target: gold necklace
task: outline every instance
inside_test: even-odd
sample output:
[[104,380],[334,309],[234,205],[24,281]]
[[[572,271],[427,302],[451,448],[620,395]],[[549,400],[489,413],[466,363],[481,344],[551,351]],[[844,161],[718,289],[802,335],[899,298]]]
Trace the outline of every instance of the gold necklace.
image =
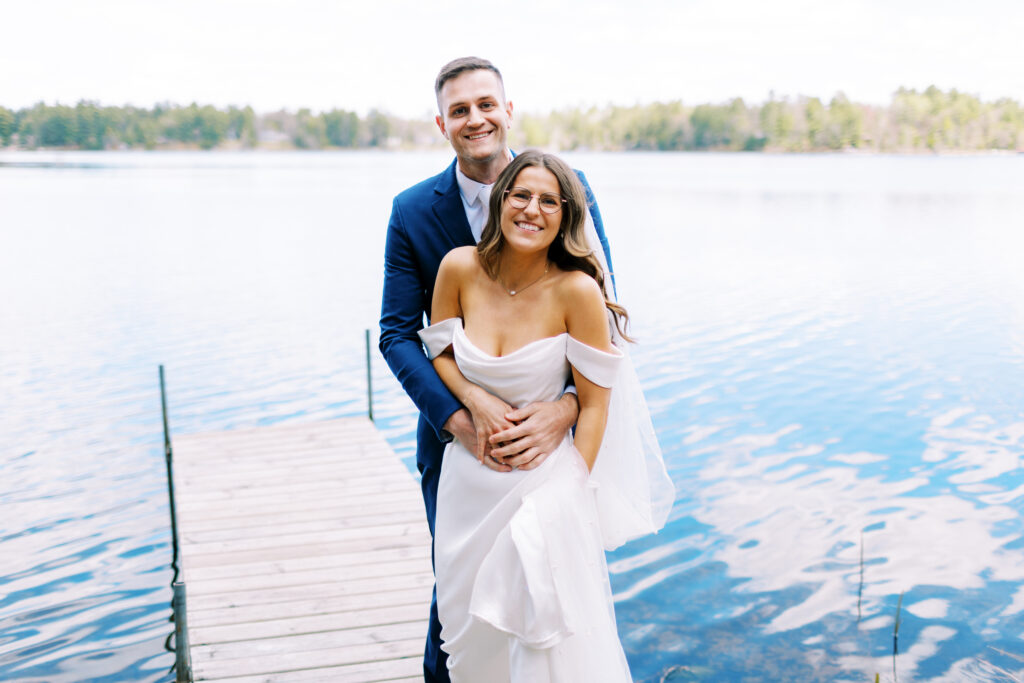
[[539,277],[528,284],[518,289],[509,289],[502,281],[500,277],[498,277],[498,281],[504,290],[505,289],[510,296],[514,296],[540,281],[542,279],[547,275],[550,265],[549,261],[543,272]]

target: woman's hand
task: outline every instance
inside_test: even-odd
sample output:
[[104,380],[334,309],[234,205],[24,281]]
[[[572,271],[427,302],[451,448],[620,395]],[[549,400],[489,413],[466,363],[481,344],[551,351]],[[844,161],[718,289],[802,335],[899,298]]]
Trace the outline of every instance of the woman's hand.
[[[478,386],[472,385],[461,402],[469,409],[476,431],[476,444],[475,455],[481,463],[497,471],[510,472],[513,468],[492,455],[490,437],[496,433],[516,426],[504,416],[512,410],[509,404]],[[464,444],[468,449],[471,444]]]

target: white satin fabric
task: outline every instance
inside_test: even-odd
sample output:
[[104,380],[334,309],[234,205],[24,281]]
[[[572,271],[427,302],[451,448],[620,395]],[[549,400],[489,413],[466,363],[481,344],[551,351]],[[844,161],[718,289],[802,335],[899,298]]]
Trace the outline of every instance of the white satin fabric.
[[[567,433],[561,445],[536,470],[496,472],[481,465],[459,442],[449,444],[444,454],[438,493],[434,546],[438,609],[452,683],[620,683],[632,680],[617,633],[596,495],[599,489]],[[435,324],[419,332],[432,359],[451,345],[463,376],[516,407],[540,400],[555,400],[562,394],[571,366],[598,385],[613,386],[623,359],[621,352],[609,353],[589,347],[565,333],[533,342],[503,357],[494,357],[479,350],[466,336],[460,319],[452,318]]]

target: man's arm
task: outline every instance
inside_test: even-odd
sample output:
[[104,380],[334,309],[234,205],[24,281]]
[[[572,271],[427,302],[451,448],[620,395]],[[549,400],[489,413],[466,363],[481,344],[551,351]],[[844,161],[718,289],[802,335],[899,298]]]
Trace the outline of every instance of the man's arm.
[[[422,326],[426,289],[417,266],[408,234],[405,228],[400,204],[396,198],[389,223],[385,252],[385,273],[381,320],[380,349],[388,365],[407,393],[435,431],[441,441],[450,441],[453,436],[469,448],[478,442],[476,429],[469,411],[455,398],[443,383],[425,354],[418,333]],[[489,457],[482,461],[489,468],[500,471],[508,470],[496,460]]]
[[[445,433],[445,427],[457,411],[464,409],[442,382],[424,352],[417,333],[422,327],[426,301],[427,283],[423,282],[415,260],[411,243],[404,225],[401,206],[396,197],[389,222],[385,251],[385,274],[383,290],[379,348],[390,368],[406,392],[442,441],[450,440],[450,435]],[[465,432],[465,421],[456,420]]]
[[612,263],[609,243],[605,231],[601,214],[593,192],[583,172],[577,169],[576,173],[584,187],[589,212],[601,245],[612,281],[612,291],[617,294],[617,290],[615,286],[615,272]]

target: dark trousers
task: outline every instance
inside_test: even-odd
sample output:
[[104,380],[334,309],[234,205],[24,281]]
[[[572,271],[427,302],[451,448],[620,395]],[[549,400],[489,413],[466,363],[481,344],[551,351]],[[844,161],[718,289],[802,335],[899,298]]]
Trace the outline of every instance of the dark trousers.
[[[441,627],[438,617],[435,584],[430,609],[430,619],[425,648],[423,669],[425,683],[450,683],[447,665],[447,655],[441,648]],[[438,486],[440,474],[440,467],[426,467],[418,465],[421,475],[421,485],[430,533],[433,539]],[[432,546],[432,564],[433,562],[433,544]]]

